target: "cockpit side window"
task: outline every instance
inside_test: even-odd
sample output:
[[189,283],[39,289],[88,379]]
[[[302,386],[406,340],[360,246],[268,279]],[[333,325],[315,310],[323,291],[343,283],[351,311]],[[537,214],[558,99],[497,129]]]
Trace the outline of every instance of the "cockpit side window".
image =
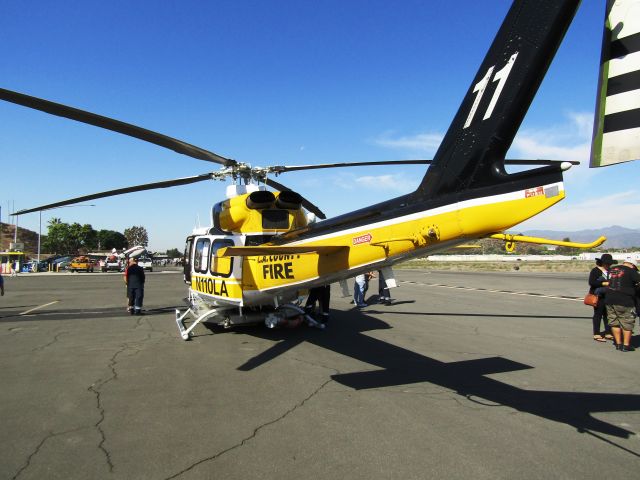
[[194,261],[193,265],[194,271],[202,273],[206,273],[208,269],[208,264],[210,241],[208,238],[201,238],[197,240],[194,255]]
[[215,239],[211,249],[211,268],[210,270],[212,275],[222,277],[228,277],[231,275],[233,266],[233,257],[217,257],[216,253],[220,248],[234,246],[233,240],[229,239]]
[[192,256],[193,238],[189,236],[186,241],[184,253],[183,258],[183,274],[185,283],[190,284],[191,282],[191,267],[192,259],[191,254]]

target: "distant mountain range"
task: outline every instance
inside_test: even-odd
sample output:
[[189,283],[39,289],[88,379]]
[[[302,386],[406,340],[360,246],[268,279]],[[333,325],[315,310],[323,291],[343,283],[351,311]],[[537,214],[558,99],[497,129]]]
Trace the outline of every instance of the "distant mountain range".
[[629,248],[636,247],[640,248],[640,229],[631,229],[615,225],[612,226],[593,229],[574,231],[533,230],[523,231],[523,235],[538,236],[561,240],[568,237],[571,241],[582,242],[591,242],[603,235],[607,237],[607,240],[601,248]]

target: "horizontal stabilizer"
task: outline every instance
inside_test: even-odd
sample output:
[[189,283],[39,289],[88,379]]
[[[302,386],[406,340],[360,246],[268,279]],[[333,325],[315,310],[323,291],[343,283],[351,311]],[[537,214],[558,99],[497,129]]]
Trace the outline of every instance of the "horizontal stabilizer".
[[221,257],[244,256],[261,256],[274,255],[297,254],[313,253],[324,254],[332,254],[343,250],[348,251],[349,247],[343,246],[319,246],[270,246],[230,247],[222,248],[217,251],[217,256]]
[[547,245],[553,245],[574,248],[588,249],[597,247],[601,245],[606,241],[606,237],[602,236],[590,243],[582,243],[549,239],[518,235],[504,234],[494,234],[489,237],[511,243],[516,242],[529,243]]

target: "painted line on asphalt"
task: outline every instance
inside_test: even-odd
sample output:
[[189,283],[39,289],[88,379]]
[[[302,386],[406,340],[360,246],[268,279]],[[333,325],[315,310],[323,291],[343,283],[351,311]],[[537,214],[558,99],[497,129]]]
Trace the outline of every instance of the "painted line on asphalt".
[[56,303],[59,303],[59,300],[56,300],[30,309],[26,311],[19,313],[19,315],[26,315],[32,312]]
[[440,284],[436,284],[408,281],[401,281],[398,283],[403,283],[442,288],[455,289],[484,292],[505,294],[512,295],[527,296],[541,298],[546,298],[582,302],[584,298],[556,295],[547,295],[538,293],[502,290],[494,289],[470,287],[456,286]]

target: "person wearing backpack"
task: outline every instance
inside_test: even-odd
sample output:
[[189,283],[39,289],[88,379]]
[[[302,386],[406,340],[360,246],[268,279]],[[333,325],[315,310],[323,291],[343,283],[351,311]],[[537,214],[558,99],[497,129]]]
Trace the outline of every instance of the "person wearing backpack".
[[615,345],[617,350],[625,352],[636,350],[631,344],[631,339],[635,322],[636,298],[636,289],[640,283],[640,274],[633,259],[628,258],[620,265],[616,265],[611,268],[609,274],[609,283],[605,298],[608,319],[614,339]]

